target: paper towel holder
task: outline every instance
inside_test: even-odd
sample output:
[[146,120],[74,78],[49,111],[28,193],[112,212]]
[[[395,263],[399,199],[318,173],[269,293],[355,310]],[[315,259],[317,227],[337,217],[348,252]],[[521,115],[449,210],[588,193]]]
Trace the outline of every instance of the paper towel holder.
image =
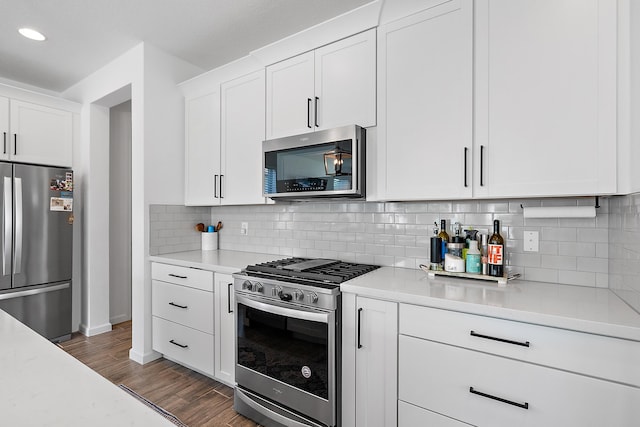
[[520,206],[523,211],[524,218],[589,218],[597,216],[595,209],[600,208],[599,200],[599,196],[595,196],[595,202],[594,206],[573,206],[551,207],[525,207],[521,202]]

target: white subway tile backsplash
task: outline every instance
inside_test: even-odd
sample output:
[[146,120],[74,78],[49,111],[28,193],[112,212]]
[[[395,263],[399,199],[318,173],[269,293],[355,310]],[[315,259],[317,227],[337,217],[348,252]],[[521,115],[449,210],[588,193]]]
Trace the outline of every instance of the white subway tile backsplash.
[[[501,220],[501,233],[507,240],[507,263],[510,271],[519,272],[528,280],[558,282],[594,286],[609,286],[607,271],[611,268],[609,258],[616,253],[635,253],[621,245],[612,250],[609,233],[612,224],[624,225],[623,215],[636,215],[638,206],[630,202],[609,211],[609,199],[603,198],[596,219],[523,219],[522,206],[562,206],[592,203],[593,198],[578,198],[469,201],[407,202],[365,202],[361,201],[285,202],[255,206],[192,207],[153,205],[149,208],[150,238],[150,254],[200,249],[199,233],[193,229],[196,222],[208,224],[223,220],[224,228],[220,233],[220,249],[270,253],[285,256],[326,257],[380,265],[413,268],[429,263],[429,248],[435,221],[439,227],[441,218],[446,220],[449,234],[453,235],[453,223],[458,222],[464,226],[491,232],[494,218]],[[523,231],[538,231],[540,239],[539,252],[523,252]],[[240,235],[240,225],[243,221],[249,224],[248,235]],[[626,231],[619,230],[617,236],[624,234],[626,245],[634,245]],[[633,220],[627,220],[625,224],[634,225]],[[637,234],[640,243],[640,230],[634,229]]]

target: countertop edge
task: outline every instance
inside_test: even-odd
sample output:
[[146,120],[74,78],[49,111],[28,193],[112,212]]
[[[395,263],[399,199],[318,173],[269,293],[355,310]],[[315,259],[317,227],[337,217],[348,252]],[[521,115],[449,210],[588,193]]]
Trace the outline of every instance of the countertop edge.
[[[356,284],[350,284],[348,282],[341,285],[341,292],[356,294],[361,296],[393,302],[446,310],[507,320],[581,332],[640,342],[640,327],[579,318],[575,317],[495,306],[486,305],[470,302],[451,300],[399,291],[395,289],[385,289],[373,288]],[[612,295],[619,299],[612,291]]]

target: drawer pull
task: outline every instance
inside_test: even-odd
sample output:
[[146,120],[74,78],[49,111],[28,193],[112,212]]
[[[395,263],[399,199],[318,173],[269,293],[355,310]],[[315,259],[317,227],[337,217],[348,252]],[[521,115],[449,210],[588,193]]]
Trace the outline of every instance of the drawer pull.
[[188,348],[188,345],[185,345],[175,342],[173,339],[169,341],[170,343],[175,345],[179,347],[184,349]]
[[522,342],[511,340],[480,334],[477,333],[472,330],[471,332],[470,330],[470,335],[475,337],[493,340],[496,341],[512,344],[526,347],[530,347],[530,345],[529,341],[523,342]]
[[187,309],[189,307],[185,305],[185,306],[180,305],[173,302],[169,302],[168,304],[175,307],[183,309]]
[[516,402],[495,396],[481,392],[480,392],[476,390],[472,387],[470,387],[469,390],[470,393],[474,394],[491,399],[504,403],[505,403],[525,409],[528,409],[529,405],[527,402],[521,403]]
[[187,276],[183,276],[174,274],[172,273],[167,274],[171,277],[183,279],[187,279]]

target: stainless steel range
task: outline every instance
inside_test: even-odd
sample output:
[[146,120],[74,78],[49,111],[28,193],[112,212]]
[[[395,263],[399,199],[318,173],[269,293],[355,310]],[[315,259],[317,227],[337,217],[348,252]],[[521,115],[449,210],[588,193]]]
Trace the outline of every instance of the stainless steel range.
[[248,266],[242,272],[233,274],[236,306],[236,384],[234,406],[236,411],[267,427],[294,426],[339,426],[341,333],[340,328],[341,310],[340,283],[379,268],[373,265],[359,264],[324,259],[289,258],[272,262]]

